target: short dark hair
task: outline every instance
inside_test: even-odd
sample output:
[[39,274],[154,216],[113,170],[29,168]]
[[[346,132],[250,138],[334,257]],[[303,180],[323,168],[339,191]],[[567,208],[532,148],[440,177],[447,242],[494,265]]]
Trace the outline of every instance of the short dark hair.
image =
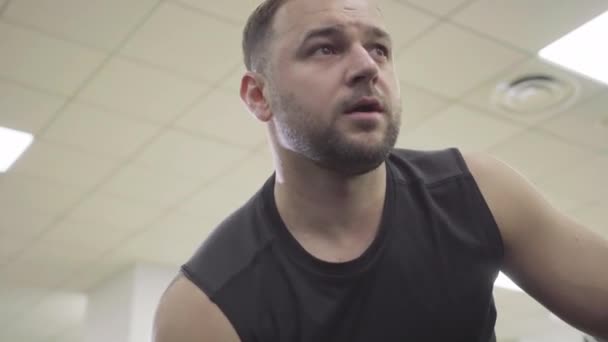
[[267,54],[268,44],[272,35],[272,27],[275,16],[280,7],[289,0],[266,0],[258,6],[250,16],[244,28],[242,45],[244,57],[244,62],[248,71],[255,71],[259,69],[263,70],[267,62]]

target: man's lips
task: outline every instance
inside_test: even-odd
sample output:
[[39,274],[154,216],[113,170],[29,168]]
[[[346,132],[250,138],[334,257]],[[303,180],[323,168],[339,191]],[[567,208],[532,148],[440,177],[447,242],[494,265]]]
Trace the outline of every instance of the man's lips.
[[384,107],[380,101],[374,97],[363,97],[353,104],[347,107],[344,114],[363,114],[367,113],[371,114],[376,113],[382,113],[385,111]]

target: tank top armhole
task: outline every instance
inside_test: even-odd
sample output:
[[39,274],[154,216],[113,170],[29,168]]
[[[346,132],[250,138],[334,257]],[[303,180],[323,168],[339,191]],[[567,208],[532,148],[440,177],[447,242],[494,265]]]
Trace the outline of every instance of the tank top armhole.
[[181,266],[181,272],[184,276],[186,278],[199,288],[200,290],[204,292],[207,297],[211,300],[212,300],[213,294],[210,287],[201,279],[197,277],[196,273],[191,271],[188,265],[189,264],[185,264]]
[[455,155],[458,165],[461,170],[465,180],[466,180],[470,183],[472,190],[472,195],[474,195],[479,204],[484,210],[486,221],[490,222],[489,236],[492,240],[492,244],[496,247],[497,252],[497,256],[502,267],[504,255],[504,245],[503,238],[495,218],[478,185],[473,175],[470,171],[460,150],[456,148],[453,148],[449,150]]

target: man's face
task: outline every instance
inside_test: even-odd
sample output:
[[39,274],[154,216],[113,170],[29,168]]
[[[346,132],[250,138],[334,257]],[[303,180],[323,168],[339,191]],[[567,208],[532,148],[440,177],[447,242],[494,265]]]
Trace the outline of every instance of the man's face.
[[359,174],[374,169],[382,163],[397,139],[400,123],[400,92],[393,65],[391,42],[382,25],[382,16],[374,1],[358,0],[291,0],[280,9],[275,18],[273,39],[271,43],[267,94],[273,116],[271,127],[277,141],[282,147],[307,157],[324,167],[348,174]]

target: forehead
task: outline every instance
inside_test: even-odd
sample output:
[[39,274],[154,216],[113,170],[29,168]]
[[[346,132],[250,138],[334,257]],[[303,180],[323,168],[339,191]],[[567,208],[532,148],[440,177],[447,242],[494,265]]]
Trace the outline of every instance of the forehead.
[[295,38],[303,34],[313,28],[324,25],[341,24],[348,26],[375,26],[380,28],[384,28],[383,19],[381,11],[378,4],[378,0],[291,0],[284,4],[277,13],[274,23],[274,31],[279,38]]

